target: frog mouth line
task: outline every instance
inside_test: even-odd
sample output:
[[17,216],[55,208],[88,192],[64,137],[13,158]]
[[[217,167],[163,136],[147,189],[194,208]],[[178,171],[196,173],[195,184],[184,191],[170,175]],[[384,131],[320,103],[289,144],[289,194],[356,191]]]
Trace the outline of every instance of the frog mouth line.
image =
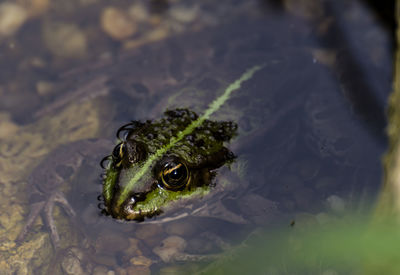
[[[185,207],[176,209],[166,217],[160,218],[160,214],[164,213],[164,211],[160,209],[151,209],[147,211],[138,210],[134,210],[133,206],[130,210],[132,215],[127,215],[122,219],[126,222],[130,222],[151,223],[162,223],[169,222],[181,219],[195,214],[202,211],[203,209],[207,207],[207,204],[200,204],[199,207],[191,208],[193,207]],[[142,200],[134,203],[144,202]],[[124,207],[129,208],[126,204]]]

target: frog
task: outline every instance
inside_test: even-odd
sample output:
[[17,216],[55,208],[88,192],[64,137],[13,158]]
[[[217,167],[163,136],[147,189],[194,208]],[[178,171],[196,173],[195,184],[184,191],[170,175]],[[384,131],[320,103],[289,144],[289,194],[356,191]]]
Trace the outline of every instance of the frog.
[[[114,148],[111,155],[103,159],[109,161],[107,165],[104,178],[103,187],[104,213],[108,214],[117,219],[142,221],[146,218],[152,218],[177,207],[181,208],[189,201],[198,200],[209,193],[216,170],[223,165],[232,163],[236,156],[223,144],[230,141],[236,135],[237,129],[237,124],[231,121],[218,121],[206,120],[165,152],[152,166],[139,182],[127,191],[127,195],[124,195],[124,188],[128,188],[129,181],[138,171],[146,160],[155,154],[158,149],[169,145],[171,139],[176,137],[199,117],[196,113],[187,109],[165,110],[164,117],[158,120],[145,122],[133,121],[121,127],[117,132],[117,136],[121,141]],[[121,138],[122,131],[126,133]]]

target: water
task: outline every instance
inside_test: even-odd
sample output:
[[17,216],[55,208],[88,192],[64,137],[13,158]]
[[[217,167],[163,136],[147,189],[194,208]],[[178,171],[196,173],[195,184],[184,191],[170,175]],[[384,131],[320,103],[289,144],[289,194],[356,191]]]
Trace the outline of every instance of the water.
[[[191,3],[156,1],[144,6],[127,2],[117,2],[128,22],[124,33],[111,33],[100,23],[105,8],[103,3],[95,1],[78,1],[62,5],[54,0],[48,8],[36,13],[31,5],[22,7],[28,14],[21,27],[10,36],[3,35],[2,40],[0,101],[2,130],[0,154],[2,209],[16,209],[14,215],[4,214],[0,221],[3,227],[0,232],[3,240],[2,270],[19,271],[32,268],[39,274],[44,270],[61,273],[71,266],[90,273],[112,270],[118,272],[186,273],[201,269],[204,261],[208,262],[231,247],[239,246],[256,231],[272,228],[297,229],[316,227],[327,221],[341,219],[350,212],[368,212],[379,189],[382,173],[380,157],[386,147],[384,107],[391,88],[392,27],[390,19],[380,17],[382,9],[372,9],[368,2],[350,1],[311,1],[301,5],[295,1],[238,1]],[[166,106],[189,107],[199,113],[229,84],[248,68],[258,64],[266,64],[264,69],[259,72],[238,91],[213,119],[233,120],[239,124],[240,134],[230,146],[238,158],[230,171],[227,167],[220,168],[215,181],[217,185],[227,180],[234,183],[218,200],[219,208],[213,214],[192,216],[169,223],[121,223],[99,214],[97,195],[101,193],[99,159],[86,159],[78,172],[63,189],[78,215],[71,224],[63,211],[55,211],[63,249],[55,256],[47,238],[46,226],[36,225],[24,243],[15,246],[14,240],[26,217],[29,197],[27,178],[36,165],[59,145],[87,138],[104,138],[114,141],[115,131],[123,124],[133,119],[152,119],[160,116]],[[232,171],[243,168],[242,178]],[[206,199],[198,205],[215,202]],[[187,92],[176,96],[182,90]]]

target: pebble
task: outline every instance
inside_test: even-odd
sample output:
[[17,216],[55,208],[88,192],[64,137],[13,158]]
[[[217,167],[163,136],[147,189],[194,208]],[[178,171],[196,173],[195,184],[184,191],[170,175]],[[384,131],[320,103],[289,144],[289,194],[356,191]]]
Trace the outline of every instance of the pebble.
[[154,42],[159,41],[166,38],[169,34],[167,29],[163,26],[160,26],[146,33],[143,38],[137,39],[132,39],[128,40],[124,43],[124,47],[125,49],[129,49],[139,47],[146,44]]
[[108,7],[103,10],[101,17],[101,24],[102,30],[112,38],[116,40],[123,40],[131,36],[136,32],[137,28],[135,21],[124,11],[113,7]]
[[142,3],[138,2],[129,7],[128,12],[129,16],[135,20],[137,22],[143,22],[148,20],[149,16],[148,11],[144,5]]
[[138,256],[131,258],[130,261],[131,264],[137,266],[144,266],[148,267],[152,264],[152,260],[144,256]]
[[141,249],[140,246],[140,242],[138,239],[130,238],[128,240],[129,244],[127,248],[124,250],[124,254],[127,255],[128,255],[128,257],[136,256],[140,256],[143,254]]
[[11,119],[10,114],[8,113],[0,113],[0,138],[4,138],[13,136],[18,130],[19,129],[18,125],[12,122]]
[[345,202],[343,199],[336,195],[330,195],[326,200],[330,209],[337,213],[342,213],[345,209]]
[[28,15],[25,9],[19,5],[15,3],[9,2],[4,2],[0,4],[0,36],[8,36],[12,35],[18,31],[18,30],[28,18]]
[[30,65],[28,66],[32,66],[32,67],[41,69],[46,67],[46,62],[42,59],[38,57],[31,57],[33,58],[27,61],[29,62],[26,62]]
[[43,29],[44,43],[53,55],[64,58],[81,58],[85,56],[87,52],[87,39],[85,33],[81,30],[75,24],[65,23],[49,23],[44,25]]
[[190,8],[176,6],[169,11],[170,15],[176,20],[183,23],[189,23],[195,20],[198,14],[198,7]]
[[163,236],[163,229],[161,225],[155,224],[139,224],[136,230],[135,231],[135,236],[139,239],[144,241],[145,243],[151,247],[155,246],[157,244],[162,240]]
[[96,240],[95,245],[96,250],[99,251],[106,251],[108,255],[109,254],[112,254],[124,249],[128,248],[129,244],[124,237],[121,236],[108,230],[104,230],[99,236]]
[[182,238],[178,236],[171,236],[163,240],[161,245],[153,249],[153,252],[157,255],[162,259],[162,261],[167,263],[172,261],[174,260],[174,256],[179,254],[184,251],[184,250],[186,246],[186,241]]
[[201,254],[205,254],[210,253],[214,250],[215,252],[216,247],[215,243],[211,241],[199,238],[193,238],[188,241],[188,245],[186,250],[190,252],[188,253]]
[[29,14],[29,18],[30,17],[38,16],[43,14],[47,11],[50,6],[50,0],[20,0],[19,2],[23,5]]
[[125,269],[127,275],[150,275],[151,273],[150,269],[148,267],[144,266],[130,266]]
[[65,274],[69,274],[80,275],[87,274],[84,270],[82,266],[82,261],[84,257],[79,249],[73,248],[71,248],[66,255],[62,261],[61,264],[62,269]]
[[36,84],[36,89],[37,93],[41,96],[44,96],[50,94],[53,90],[54,92],[54,83],[46,81],[38,81]]
[[171,222],[166,225],[165,228],[165,232],[169,235],[188,236],[192,235],[193,234],[196,232],[196,225],[192,223],[185,221],[174,221],[176,222]]
[[103,266],[96,266],[93,270],[92,274],[95,275],[114,275],[115,273],[114,271],[110,271],[107,267]]

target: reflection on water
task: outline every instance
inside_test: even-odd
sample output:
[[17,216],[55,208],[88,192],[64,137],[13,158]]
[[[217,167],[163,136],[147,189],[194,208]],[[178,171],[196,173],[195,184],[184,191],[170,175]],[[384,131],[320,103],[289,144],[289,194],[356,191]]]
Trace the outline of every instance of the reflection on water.
[[[2,99],[0,103],[0,169],[1,195],[0,235],[2,240],[0,260],[1,269],[16,272],[36,270],[68,274],[68,270],[98,274],[114,271],[118,274],[194,272],[202,267],[200,263],[212,261],[221,253],[240,244],[256,230],[278,226],[298,228],[316,227],[329,221],[340,219],[349,211],[368,211],[379,188],[381,173],[380,156],[386,146],[384,108],[391,81],[392,21],[378,21],[385,9],[373,10],[369,1],[239,1],[184,1],[119,2],[106,4],[97,0],[74,1],[1,2],[0,13],[10,15],[11,21],[0,20],[0,92]],[[218,200],[203,199],[192,206],[203,208],[188,217],[163,224],[158,218],[151,223],[121,223],[99,213],[97,197],[101,191],[98,152],[89,153],[79,161],[71,161],[57,153],[57,146],[88,138],[103,138],[114,142],[115,131],[127,121],[157,118],[166,108],[187,107],[199,113],[246,69],[258,64],[265,64],[264,68],[242,86],[214,116],[214,120],[233,120],[239,124],[239,134],[230,146],[238,157],[235,163],[222,169],[215,179]],[[30,203],[41,201],[55,185],[50,180],[56,174],[62,189],[77,214],[73,220],[57,207],[53,210],[61,246],[54,258],[46,226],[38,220],[23,242],[16,243],[15,239],[25,223]],[[36,188],[41,188],[42,196],[30,196]],[[64,163],[74,163],[73,169]]]

